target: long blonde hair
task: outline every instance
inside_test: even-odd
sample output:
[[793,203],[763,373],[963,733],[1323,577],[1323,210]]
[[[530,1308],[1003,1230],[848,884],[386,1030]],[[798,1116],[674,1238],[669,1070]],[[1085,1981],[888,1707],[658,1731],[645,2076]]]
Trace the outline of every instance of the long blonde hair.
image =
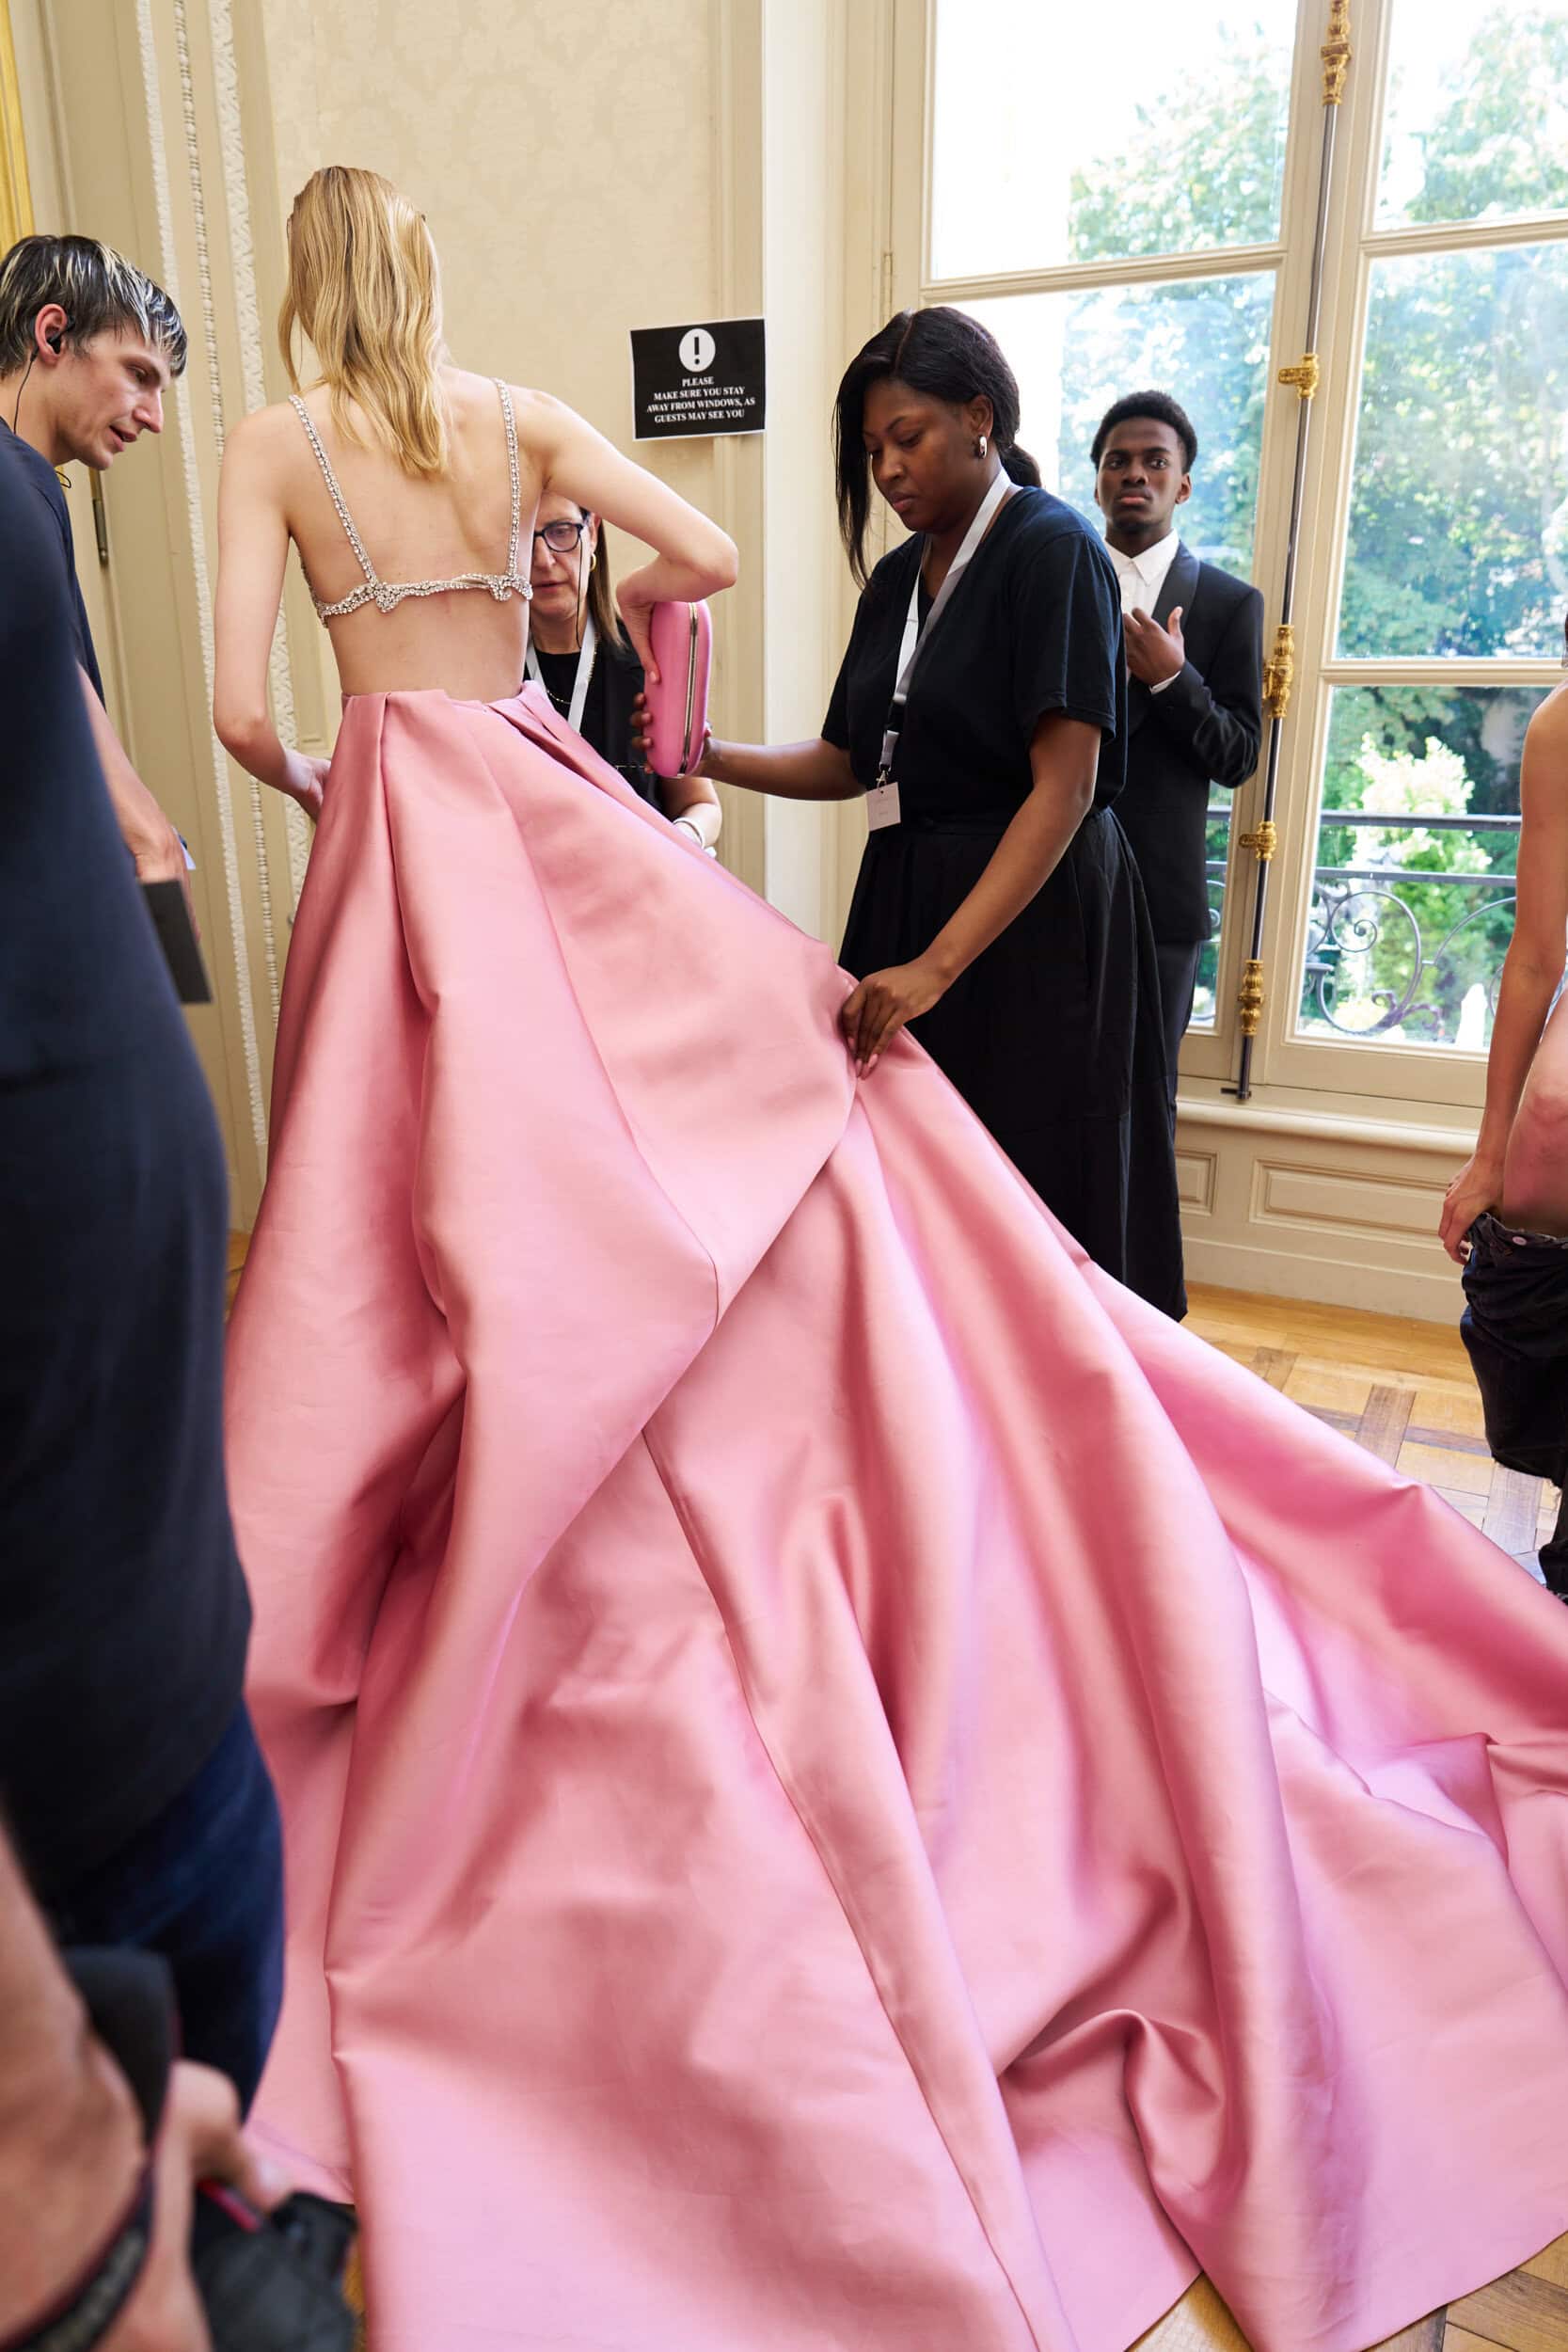
[[421,215],[382,176],[359,167],[333,166],[317,170],[295,199],[289,225],[289,278],[278,319],[279,341],[291,385],[300,389],[295,355],[296,330],[309,340],[330,395],[333,421],[348,439],[356,438],[347,406],[352,399],[379,427],[406,472],[427,478],[444,471],[448,454],[448,420],[438,372],[443,354],[439,269],[433,242]]

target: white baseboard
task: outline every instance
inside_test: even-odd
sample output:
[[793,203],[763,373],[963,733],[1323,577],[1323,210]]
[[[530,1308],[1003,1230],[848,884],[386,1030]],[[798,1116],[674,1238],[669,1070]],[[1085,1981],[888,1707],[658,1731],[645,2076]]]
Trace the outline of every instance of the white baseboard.
[[1430,1270],[1404,1265],[1370,1264],[1348,1257],[1322,1256],[1189,1233],[1185,1242],[1186,1271],[1192,1280],[1233,1290],[1404,1316],[1451,1326],[1457,1325],[1463,1304],[1457,1269],[1445,1257],[1441,1267]]

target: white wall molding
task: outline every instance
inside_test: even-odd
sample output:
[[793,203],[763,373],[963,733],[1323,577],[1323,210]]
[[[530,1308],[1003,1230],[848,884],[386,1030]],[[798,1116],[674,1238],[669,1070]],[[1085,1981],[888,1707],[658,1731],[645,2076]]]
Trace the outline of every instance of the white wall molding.
[[1451,1126],[1414,1123],[1402,1115],[1407,1106],[1391,1104],[1387,1119],[1356,1116],[1338,1110],[1282,1107],[1256,1095],[1245,1104],[1227,1104],[1182,1095],[1179,1102],[1179,1135],[1205,1127],[1220,1133],[1312,1136],[1334,1142],[1372,1145],[1406,1152],[1431,1152],[1465,1157],[1474,1148],[1477,1128],[1474,1119]]
[[[244,415],[264,405],[268,398],[238,70],[230,0],[207,0],[219,157],[223,177],[230,265],[239,348]],[[269,658],[268,676],[274,717],[282,739],[292,744],[297,740],[295,703],[285,627],[280,613]],[[257,847],[261,881],[269,979],[275,1022],[278,1004],[277,970],[284,943],[277,938],[266,845],[261,828],[260,787],[256,792]],[[290,907],[297,903],[309,851],[310,827],[302,808],[290,800],[285,811]]]
[[1182,1099],[1179,1106],[1178,1162],[1188,1271],[1192,1279],[1234,1288],[1451,1323],[1461,1311],[1456,1271],[1435,1237],[1445,1187],[1472,1147],[1474,1131],[1267,1104],[1255,1098],[1244,1105]]
[[[231,784],[228,765],[206,721],[214,675],[214,637],[202,486],[194,437],[195,418],[187,415],[177,425],[186,527],[186,552],[193,577],[205,707],[197,722],[209,744],[213,807],[216,813],[232,953],[232,980],[243,1054],[243,1075],[258,1170],[265,1170],[266,1112]],[[159,56],[152,0],[135,0],[148,144],[158,218],[165,284],[181,304],[172,190],[161,94]],[[173,26],[179,61],[184,121],[184,154],[198,262],[201,310],[191,339],[203,338],[215,425],[221,430],[221,385],[217,380],[210,270],[182,0],[174,0]]]

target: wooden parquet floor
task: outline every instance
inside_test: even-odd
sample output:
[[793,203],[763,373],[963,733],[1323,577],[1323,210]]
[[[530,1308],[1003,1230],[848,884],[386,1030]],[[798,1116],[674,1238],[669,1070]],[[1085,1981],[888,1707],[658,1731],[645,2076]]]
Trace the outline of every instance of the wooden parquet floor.
[[[1194,1286],[1188,1327],[1326,1422],[1410,1475],[1434,1485],[1447,1500],[1534,1573],[1534,1550],[1551,1530],[1558,1506],[1555,1491],[1496,1467],[1485,1449],[1480,1403],[1456,1327]],[[1566,2233],[1520,2269],[1402,2330],[1381,2352],[1568,2352],[1568,2238]],[[1250,2352],[1245,2340],[1212,2285],[1200,2280],[1141,2341],[1136,2352]],[[244,1260],[245,1238],[236,1234],[230,1249],[230,1295]]]
[[[1557,1492],[1494,1465],[1485,1448],[1480,1402],[1456,1327],[1193,1286],[1188,1327],[1323,1420],[1408,1474],[1432,1484],[1459,1510],[1535,1574],[1534,1551],[1556,1521]],[[1520,2269],[1408,2328],[1388,2343],[1400,2352],[1568,2352],[1568,2235],[1564,2235]],[[1201,2280],[1143,2340],[1138,2352],[1249,2352],[1245,2340],[1212,2286]]]
[[1318,1416],[1411,1476],[1433,1486],[1453,1506],[1535,1573],[1534,1554],[1556,1522],[1557,1490],[1495,1465],[1485,1447],[1481,1404],[1462,1343],[1455,1327],[1193,1286],[1188,1327]]

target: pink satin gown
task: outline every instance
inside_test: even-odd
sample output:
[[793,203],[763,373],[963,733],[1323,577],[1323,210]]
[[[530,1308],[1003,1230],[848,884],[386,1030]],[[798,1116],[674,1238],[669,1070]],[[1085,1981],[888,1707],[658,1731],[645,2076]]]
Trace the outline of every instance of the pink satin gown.
[[1206,2269],[1260,2352],[1354,2352],[1532,2254],[1568,2222],[1568,1613],[1451,1511],[1140,1303],[1086,1262],[911,1041],[858,1085],[834,1024],[847,983],[831,957],[672,832],[529,691],[496,707],[400,692],[349,701],[289,961],[277,1066],[271,1175],[233,1324],[229,1402],[234,1513],[258,1606],[252,1695],[288,1823],[291,1958],[286,2010],[260,2115],[306,2184],[360,2205],[376,2352],[1119,2352]]

